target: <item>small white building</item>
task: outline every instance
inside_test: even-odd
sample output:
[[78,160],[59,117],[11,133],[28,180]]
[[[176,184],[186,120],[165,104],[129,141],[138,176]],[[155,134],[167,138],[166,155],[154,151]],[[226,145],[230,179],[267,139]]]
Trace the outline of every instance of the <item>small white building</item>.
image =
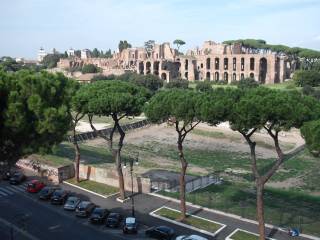
[[44,49],[43,50],[42,46],[38,52],[38,57],[37,58],[38,62],[42,62],[43,58],[47,55],[49,54],[47,53],[46,53]]
[[85,49],[81,50],[81,59],[87,59],[91,57],[90,54],[90,50],[88,49]]
[[68,57],[74,57],[75,55],[75,50],[72,48],[71,48],[67,50]]

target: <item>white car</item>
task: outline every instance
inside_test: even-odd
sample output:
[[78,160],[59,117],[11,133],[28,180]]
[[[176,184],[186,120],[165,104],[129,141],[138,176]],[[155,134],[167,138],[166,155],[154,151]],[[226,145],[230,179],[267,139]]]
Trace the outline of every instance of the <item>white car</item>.
[[181,236],[176,237],[176,240],[207,240],[209,239],[196,235],[188,235],[190,236],[185,235],[181,235]]

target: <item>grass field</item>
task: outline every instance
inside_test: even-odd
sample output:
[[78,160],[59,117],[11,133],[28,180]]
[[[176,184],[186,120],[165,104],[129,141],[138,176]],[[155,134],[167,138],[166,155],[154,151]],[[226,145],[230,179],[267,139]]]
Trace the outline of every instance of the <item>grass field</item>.
[[[188,215],[187,217],[182,223],[192,226],[196,228],[208,231],[213,233],[215,232],[223,226],[209,221],[207,221],[204,219],[199,218]],[[164,207],[158,210],[159,211],[154,212],[154,214],[167,218],[171,220],[177,221],[179,222],[180,213],[179,211],[175,211],[171,209]]]
[[[314,197],[292,191],[287,191],[270,188],[265,189],[265,218],[267,223],[285,227],[297,227],[302,228],[303,232],[320,236],[320,197]],[[256,198],[255,189],[252,184],[238,183],[225,182],[221,185],[212,185],[200,190],[187,194],[187,201],[206,207],[220,210],[242,216],[243,217],[252,219],[256,219]],[[178,193],[171,193],[162,191],[161,194],[172,197],[178,198]]]
[[259,237],[253,234],[248,233],[240,230],[239,229],[236,233],[231,236],[231,239],[234,240],[259,240]]
[[81,180],[78,184],[75,179],[70,179],[66,181],[68,182],[83,188],[97,193],[102,195],[106,196],[117,193],[118,192],[118,188],[117,188],[104,184],[89,180]]

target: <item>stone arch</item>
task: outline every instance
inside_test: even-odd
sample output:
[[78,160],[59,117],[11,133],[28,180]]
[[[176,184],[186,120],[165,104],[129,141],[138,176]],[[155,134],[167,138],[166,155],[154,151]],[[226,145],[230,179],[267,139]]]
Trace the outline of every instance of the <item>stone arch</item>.
[[236,81],[236,73],[233,73],[232,78],[233,81]]
[[144,74],[144,63],[143,62],[139,62],[139,74]]
[[185,75],[184,75],[187,80],[188,78],[188,72],[185,72]]
[[254,71],[255,67],[255,58],[251,57],[250,60],[250,70],[253,71]]
[[265,83],[266,79],[267,71],[267,59],[263,57],[263,58],[260,59],[259,64],[259,82],[261,83]]
[[211,65],[211,60],[212,59],[208,58],[206,60],[206,69],[210,69]]
[[227,81],[228,81],[228,73],[226,72],[224,72],[224,79],[222,80]]
[[155,61],[153,65],[153,74],[155,75],[159,75],[159,68],[160,62],[159,61]]
[[244,80],[244,74],[242,72],[240,77],[242,81],[243,78]]
[[215,72],[215,81],[219,81],[219,72]]
[[186,59],[185,62],[185,70],[188,70],[188,59]]
[[167,74],[166,73],[162,73],[161,76],[162,81],[163,80],[167,80]]
[[254,73],[252,71],[250,74],[250,78],[254,79]]
[[219,70],[219,62],[220,62],[219,58],[215,58],[215,70]]
[[151,72],[151,62],[147,61],[149,62],[146,62],[146,74],[150,74]]
[[208,73],[207,71],[206,76],[206,80],[210,80],[210,76],[211,76],[209,71]]

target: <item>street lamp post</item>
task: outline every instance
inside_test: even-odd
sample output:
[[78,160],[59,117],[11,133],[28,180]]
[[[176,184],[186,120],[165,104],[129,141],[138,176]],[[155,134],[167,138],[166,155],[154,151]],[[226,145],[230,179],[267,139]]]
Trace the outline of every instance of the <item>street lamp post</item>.
[[[136,216],[135,215],[134,202],[133,183],[133,168],[134,164],[138,165],[138,162],[139,152],[135,158],[129,157],[128,161],[129,163],[131,179],[131,201],[132,213],[132,217]],[[124,168],[128,167],[127,166],[127,164],[125,160],[124,162]]]

